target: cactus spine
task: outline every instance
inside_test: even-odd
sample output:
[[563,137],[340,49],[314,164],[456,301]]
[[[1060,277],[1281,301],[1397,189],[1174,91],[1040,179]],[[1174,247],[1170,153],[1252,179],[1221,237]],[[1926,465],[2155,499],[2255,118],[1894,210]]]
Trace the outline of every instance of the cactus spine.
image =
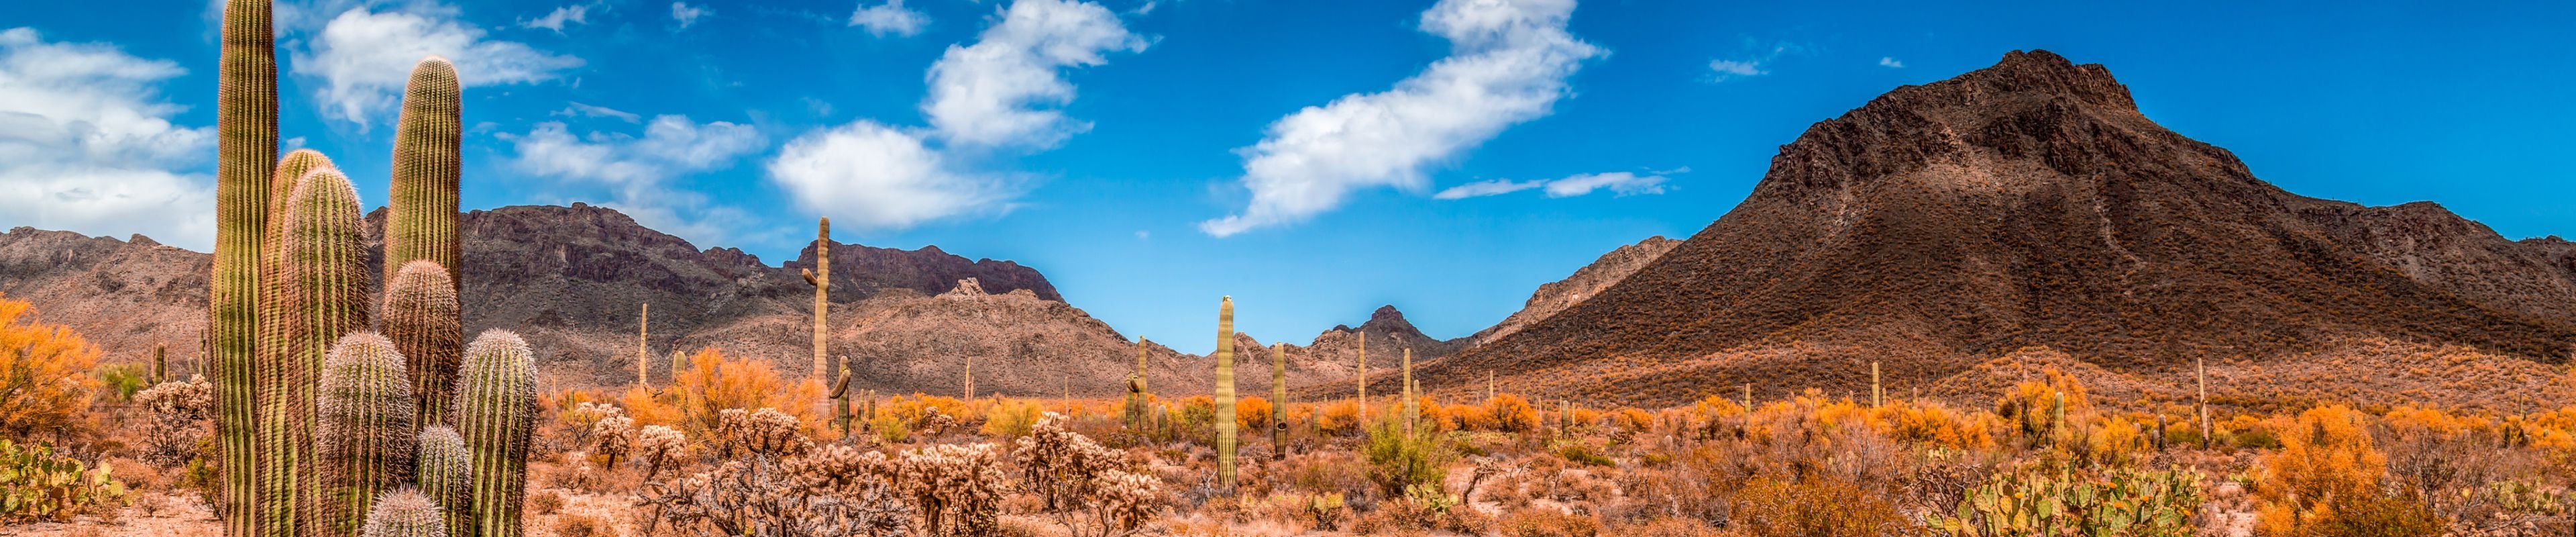
[[366,271],[360,203],[347,179],[334,169],[316,168],[299,179],[262,249],[264,282],[260,303],[261,338],[255,395],[260,408],[257,470],[260,474],[260,530],[263,535],[288,535],[314,517],[298,505],[310,505],[320,489],[308,476],[314,476],[314,415],[319,378],[328,347],[342,336],[365,328],[372,276]]
[[1272,410],[1270,415],[1272,452],[1274,460],[1284,460],[1285,452],[1285,435],[1287,428],[1285,417],[1288,400],[1285,379],[1287,362],[1283,343],[1274,343],[1271,348],[1274,361],[1272,380]]
[[410,75],[396,131],[391,187],[383,238],[384,282],[394,281],[400,268],[415,260],[431,260],[446,270],[451,287],[461,286],[460,269],[461,238],[458,233],[458,193],[460,172],[461,94],[455,67],[445,59],[435,56],[419,60]]
[[[649,347],[648,343],[649,331],[649,302],[640,303],[639,311],[638,354],[636,359],[637,387],[641,388],[649,385]],[[677,375],[675,369],[672,374]]]
[[306,507],[312,514],[306,521],[308,533],[321,536],[344,537],[357,534],[378,495],[413,479],[417,410],[405,361],[393,341],[371,331],[347,335],[331,348],[320,381],[316,420],[318,494],[314,503]]
[[430,425],[419,432],[416,473],[421,492],[442,507],[441,512],[450,537],[470,537],[473,532],[471,454],[455,429],[444,425]]
[[450,537],[440,507],[430,498],[415,490],[403,489],[388,491],[375,501],[364,522],[363,537]]
[[1233,360],[1233,303],[1228,295],[1221,300],[1217,348],[1214,354],[1217,372],[1214,400],[1217,435],[1218,487],[1229,490],[1235,486],[1236,478],[1237,425]]
[[457,429],[471,457],[471,511],[474,516],[474,535],[482,537],[517,537],[523,534],[520,507],[525,493],[527,457],[536,415],[532,354],[520,336],[508,331],[492,330],[481,333],[467,348],[455,402]]
[[404,264],[387,284],[378,321],[379,329],[405,360],[416,424],[446,424],[463,343],[459,302],[448,269],[431,260],[416,260]]
[[826,379],[826,344],[828,305],[828,292],[830,285],[830,224],[828,218],[820,218],[818,226],[818,232],[815,244],[816,265],[802,273],[805,280],[815,288],[813,322],[812,364],[808,377],[821,381]]
[[257,388],[260,264],[271,195],[269,182],[277,159],[277,116],[275,47],[269,0],[227,0],[222,11],[217,106],[218,113],[217,240],[209,283],[207,366],[216,387],[220,493],[209,499],[224,522],[226,535],[237,537],[288,535],[292,526],[263,525],[258,510],[263,493],[257,471],[259,431]]

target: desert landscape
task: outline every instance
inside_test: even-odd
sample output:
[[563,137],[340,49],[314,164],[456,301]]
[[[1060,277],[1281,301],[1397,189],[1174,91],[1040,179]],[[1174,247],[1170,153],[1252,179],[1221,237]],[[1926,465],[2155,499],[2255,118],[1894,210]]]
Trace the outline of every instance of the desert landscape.
[[1695,234],[1639,237],[1532,291],[1520,309],[1474,333],[1441,340],[1388,304],[1316,334],[1244,334],[1234,321],[1267,307],[1220,294],[1174,315],[1214,328],[1213,351],[1194,354],[1119,328],[1072,303],[1038,267],[947,252],[839,243],[826,216],[794,258],[776,261],[655,230],[620,209],[580,202],[458,210],[477,178],[463,177],[461,61],[421,58],[404,83],[384,206],[368,210],[359,185],[320,150],[281,150],[270,1],[220,1],[219,148],[214,251],[29,226],[0,237],[0,535],[386,537],[1375,535],[1562,536],[2576,536],[2576,244],[2555,236],[2516,240],[2430,201],[2380,207],[2299,195],[2259,178],[2237,154],[2159,125],[2112,70],[2045,50],[2013,50],[1983,67],[1883,92],[1781,144],[1742,202],[1708,210]]

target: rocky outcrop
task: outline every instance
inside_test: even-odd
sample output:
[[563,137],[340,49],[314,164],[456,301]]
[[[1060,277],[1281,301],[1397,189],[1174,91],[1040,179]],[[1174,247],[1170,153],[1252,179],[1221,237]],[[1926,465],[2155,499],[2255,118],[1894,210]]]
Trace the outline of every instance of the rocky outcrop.
[[1524,307],[1497,324],[1480,331],[1470,337],[1471,344],[1482,344],[1506,336],[1587,299],[1628,276],[1681,243],[1661,236],[1652,236],[1636,244],[1624,245],[1609,252],[1562,280],[1541,285],[1528,299]]
[[206,292],[212,256],[163,245],[137,234],[126,240],[20,227],[0,234],[0,297],[32,303],[37,322],[67,325],[101,347],[105,360],[116,362],[147,361],[154,345],[166,345],[174,368],[192,372],[201,353],[206,319]]

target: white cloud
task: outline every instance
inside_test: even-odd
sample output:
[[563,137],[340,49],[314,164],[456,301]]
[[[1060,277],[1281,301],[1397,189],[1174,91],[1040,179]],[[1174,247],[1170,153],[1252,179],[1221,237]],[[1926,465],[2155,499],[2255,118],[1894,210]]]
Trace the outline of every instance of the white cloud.
[[47,42],[33,28],[0,29],[0,216],[0,225],[72,230],[88,234],[147,234],[167,244],[207,251],[213,244],[214,191],[211,177],[203,172],[215,150],[215,128],[174,125],[170,120],[185,109],[163,99],[158,86],[185,73],[177,62],[134,57],[109,44]]
[[1804,46],[1784,41],[1774,43],[1766,48],[1758,48],[1754,39],[1747,38],[1745,42],[1746,49],[1753,51],[1736,58],[1721,58],[1711,60],[1708,66],[1711,72],[1708,81],[1714,83],[1744,78],[1768,75],[1771,71],[1764,66],[1783,55],[1804,50]]
[[922,12],[905,8],[903,0],[887,0],[884,4],[871,7],[863,5],[856,10],[847,22],[849,26],[865,27],[872,35],[881,37],[890,34],[907,37],[918,34],[928,23],[928,17]]
[[1878,65],[1885,67],[1896,68],[1902,68],[1905,66],[1902,62],[1891,57],[1883,57],[1878,60]]
[[641,119],[639,115],[632,113],[605,107],[576,102],[568,102],[568,108],[549,113],[550,116],[579,117],[604,117],[615,118],[628,123],[640,123]]
[[803,209],[832,216],[862,227],[900,228],[949,217],[1007,209],[1001,205],[1019,194],[1017,186],[1000,178],[954,171],[942,153],[927,146],[921,136],[862,119],[836,128],[812,132],[787,143],[767,170],[792,196]]
[[739,159],[766,147],[766,138],[751,126],[719,121],[700,124],[678,115],[659,115],[647,124],[641,138],[625,133],[597,132],[576,136],[563,122],[540,122],[524,135],[503,133],[499,137],[513,143],[516,156],[507,163],[514,170],[532,175],[567,180],[574,184],[606,187],[611,201],[602,205],[620,209],[649,227],[676,234],[699,244],[726,244],[736,237],[727,230],[755,224],[749,214],[729,207],[717,206],[705,195],[669,186],[669,182],[680,175],[724,169]]
[[1462,184],[1445,189],[1432,196],[1436,199],[1450,200],[1506,194],[1545,186],[1546,180],[1517,181],[1500,179]]
[[712,14],[711,10],[704,7],[690,6],[683,2],[674,2],[671,7],[671,15],[677,23],[680,29],[684,30],[691,26],[700,19]]
[[1531,180],[1527,181],[1493,180],[1462,184],[1445,189],[1433,195],[1434,199],[1449,200],[1499,195],[1540,188],[1550,199],[1581,196],[1606,188],[1621,197],[1632,195],[1662,194],[1668,178],[1658,174],[1641,176],[1630,172],[1612,172],[1596,174],[1580,174],[1553,180]]
[[415,62],[432,55],[454,59],[461,82],[467,87],[547,81],[584,64],[580,58],[546,53],[520,43],[485,39],[485,31],[454,18],[453,10],[429,7],[416,12],[375,12],[363,7],[351,9],[330,20],[318,34],[304,41],[304,49],[292,52],[292,72],[324,79],[317,96],[326,117],[357,123],[363,129],[374,120],[392,119],[387,113],[398,101]]
[[1060,68],[1103,65],[1108,52],[1142,52],[1148,41],[1128,31],[1112,12],[1095,3],[1060,0],[1020,0],[1004,10],[1002,21],[985,30],[973,46],[951,46],[929,71],[930,95],[921,107],[942,139],[955,143],[993,146],[1018,145],[1049,149],[1073,134],[1088,130],[1090,124],[1066,118],[1059,107],[1075,99],[1075,87],[1058,75]]
[[1240,151],[1246,158],[1242,184],[1252,192],[1249,206],[1239,214],[1200,223],[1201,231],[1221,238],[1259,227],[1294,223],[1338,206],[1350,191],[1379,185],[1417,191],[1427,186],[1423,169],[1483,143],[1511,126],[1550,114],[1554,102],[1568,94],[1566,81],[1586,60],[1606,53],[1565,30],[1576,3],[1572,0],[1443,0],[1422,14],[1420,29],[1452,41],[1451,54],[1385,92],[1345,95],[1322,107],[1308,107],[1271,124],[1263,141]]
[[555,9],[546,15],[533,20],[525,21],[521,23],[523,27],[534,29],[539,28],[552,30],[560,32],[569,24],[585,24],[589,5],[572,5]]
[[1730,78],[1756,76],[1768,74],[1768,71],[1761,69],[1759,60],[1747,60],[1743,61],[1719,59],[1710,61],[1709,68],[1716,73],[1716,79],[1722,81]]

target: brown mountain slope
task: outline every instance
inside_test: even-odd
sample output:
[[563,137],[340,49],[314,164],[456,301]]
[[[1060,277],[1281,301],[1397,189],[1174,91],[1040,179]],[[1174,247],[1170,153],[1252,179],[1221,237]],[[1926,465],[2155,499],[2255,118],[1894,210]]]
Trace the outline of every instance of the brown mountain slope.
[[1496,325],[1477,332],[1468,339],[1474,344],[1484,344],[1511,334],[1593,296],[1602,290],[1622,280],[1683,242],[1659,236],[1654,236],[1635,244],[1624,245],[1609,252],[1562,280],[1541,285],[1526,302],[1524,308],[1512,314]]
[[0,296],[32,303],[38,321],[68,325],[102,348],[107,362],[145,362],[155,344],[166,345],[174,367],[193,372],[193,359],[201,354],[202,335],[206,322],[206,292],[212,256],[163,245],[137,234],[126,241],[62,231],[48,231],[22,227],[0,234]]
[[[1840,393],[1866,386],[1869,360],[1885,361],[1893,384],[1927,384],[2024,347],[2049,347],[2110,371],[2151,376],[2187,369],[2192,355],[2256,365],[2304,356],[2358,355],[2357,362],[2404,350],[2453,345],[2509,369],[2564,361],[2576,342],[2576,322],[2542,304],[2568,300],[2550,281],[2564,282],[2564,267],[2519,262],[2539,258],[2477,226],[2409,226],[2385,210],[2341,210],[2349,205],[2293,195],[2257,179],[2230,152],[2171,133],[2139,113],[2124,87],[2101,65],[2076,65],[2050,52],[2013,52],[1996,65],[1944,81],[1897,89],[1837,118],[1818,123],[1776,155],[1768,173],[1743,203],[1662,257],[1593,297],[1526,328],[1426,368],[1434,386],[1461,388],[1496,370],[1523,391],[1631,403],[1675,403],[1748,382],[1771,394],[1813,386]],[[2342,396],[2453,403],[2471,392],[2432,386],[2406,393],[2349,393]],[[2409,272],[2390,259],[2406,256],[2453,268]]]

